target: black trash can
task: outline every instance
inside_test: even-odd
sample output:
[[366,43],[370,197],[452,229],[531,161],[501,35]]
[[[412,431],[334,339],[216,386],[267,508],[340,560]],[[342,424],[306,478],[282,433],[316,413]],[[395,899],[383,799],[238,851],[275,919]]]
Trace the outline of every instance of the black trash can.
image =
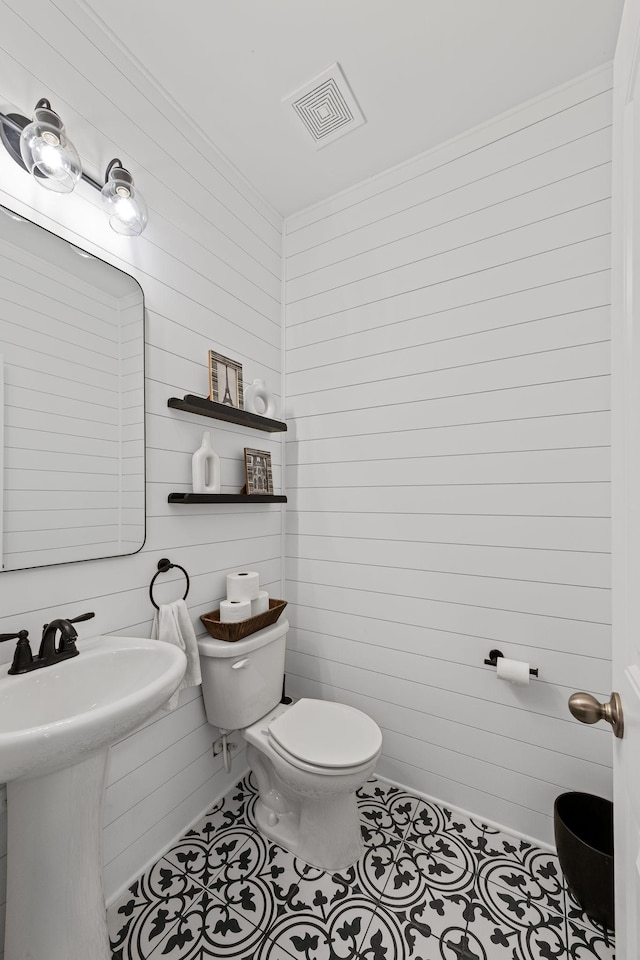
[[554,807],[554,825],[556,845],[561,867],[570,891],[589,918],[614,930],[614,889],[613,804],[608,800],[585,793],[571,792],[557,796]]

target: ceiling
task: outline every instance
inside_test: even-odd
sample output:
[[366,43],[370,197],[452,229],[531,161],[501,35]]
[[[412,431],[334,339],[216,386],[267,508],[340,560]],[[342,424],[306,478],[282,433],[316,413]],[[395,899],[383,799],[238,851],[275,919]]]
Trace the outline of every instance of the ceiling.
[[[613,58],[623,0],[322,0],[179,0],[85,0],[85,4],[167,93],[281,214],[286,216],[360,182]],[[291,107],[281,101],[336,61],[340,64],[367,122],[343,137],[318,149]]]

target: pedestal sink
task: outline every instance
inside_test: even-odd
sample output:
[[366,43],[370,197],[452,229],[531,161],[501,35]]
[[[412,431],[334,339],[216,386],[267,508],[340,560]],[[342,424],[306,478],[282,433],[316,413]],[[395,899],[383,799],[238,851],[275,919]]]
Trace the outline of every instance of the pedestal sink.
[[79,643],[80,656],[24,675],[0,677],[0,782],[7,782],[8,810],[7,904],[5,960],[110,960],[102,876],[102,814],[108,747],[131,732],[168,700],[184,674],[186,658],[180,649],[165,643],[144,639],[103,636]]

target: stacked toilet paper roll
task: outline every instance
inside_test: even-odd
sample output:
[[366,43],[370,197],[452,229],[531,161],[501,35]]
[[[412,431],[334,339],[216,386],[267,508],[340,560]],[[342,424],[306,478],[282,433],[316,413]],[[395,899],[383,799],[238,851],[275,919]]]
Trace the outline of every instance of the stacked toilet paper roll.
[[251,600],[232,600],[226,599],[221,602],[220,607],[220,621],[224,623],[236,623],[247,619],[252,615],[251,610]]
[[254,616],[267,612],[269,609],[269,596],[268,591],[260,590],[257,597],[251,601],[251,615]]
[[259,574],[254,571],[242,571],[227,575],[227,599],[237,601],[247,600],[252,601],[258,597],[259,589]]
[[227,600],[220,603],[220,622],[236,622],[269,611],[269,592],[259,589],[259,574],[254,571],[241,571],[227,575]]

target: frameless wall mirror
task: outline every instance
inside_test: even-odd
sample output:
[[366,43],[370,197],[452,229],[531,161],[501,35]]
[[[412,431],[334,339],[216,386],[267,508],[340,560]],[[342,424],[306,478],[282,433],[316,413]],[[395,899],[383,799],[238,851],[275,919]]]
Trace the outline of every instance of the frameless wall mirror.
[[134,553],[143,546],[145,535],[144,363],[144,303],[142,289],[132,277],[0,205],[0,386],[0,522],[2,570],[9,570]]

